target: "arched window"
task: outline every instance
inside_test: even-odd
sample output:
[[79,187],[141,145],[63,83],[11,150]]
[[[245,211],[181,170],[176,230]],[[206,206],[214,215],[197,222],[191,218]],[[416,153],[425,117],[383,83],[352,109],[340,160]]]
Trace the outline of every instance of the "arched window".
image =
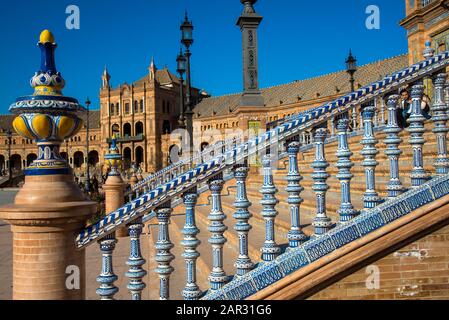
[[171,128],[170,121],[166,120],[163,121],[162,130],[162,134],[170,134],[171,132]]
[[95,150],[93,150],[89,152],[88,158],[88,162],[89,166],[93,166],[95,167],[99,162],[99,155],[97,151]]
[[139,112],[138,107],[138,101],[136,101],[138,100],[134,101],[134,113],[138,113]]
[[114,124],[111,129],[112,129],[111,132],[112,130],[112,135],[116,134],[119,135],[120,133],[120,128],[118,124]]
[[130,112],[130,104],[129,103],[125,103],[125,114],[129,114]]
[[143,113],[144,111],[144,101],[142,100],[140,100],[140,113]]
[[27,166],[31,166],[30,165],[33,161],[37,159],[37,155],[33,153],[27,155],[27,159],[26,162]]
[[111,104],[110,107],[110,115],[113,116],[114,114],[114,104]]
[[120,111],[119,110],[120,106],[118,102],[115,106],[115,115],[120,115]]
[[128,147],[126,147],[123,152],[123,156],[124,162],[123,162],[125,171],[131,167],[131,159],[132,161],[131,154],[131,149]]
[[132,135],[131,130],[132,132],[131,124],[127,123],[125,123],[123,127],[123,134],[126,138],[126,136],[130,136]]
[[135,125],[135,135],[137,136],[143,134],[144,134],[144,132],[143,123],[139,121]]
[[145,161],[144,160],[143,155],[144,155],[143,148],[140,146],[138,146],[135,150],[135,161],[137,165],[141,165],[140,164]]
[[75,168],[79,168],[83,165],[84,161],[84,156],[83,152],[79,151],[78,151],[74,153],[73,159],[73,163]]

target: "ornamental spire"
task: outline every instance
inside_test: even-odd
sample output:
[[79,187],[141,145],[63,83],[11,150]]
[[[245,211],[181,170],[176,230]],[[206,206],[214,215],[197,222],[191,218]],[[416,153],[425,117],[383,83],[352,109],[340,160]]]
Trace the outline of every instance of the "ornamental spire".
[[30,81],[31,86],[35,89],[34,95],[62,95],[62,90],[65,86],[65,82],[60,73],[57,71],[55,61],[55,51],[57,47],[53,34],[48,30],[43,30],[40,35],[38,45],[41,51],[41,63],[39,71],[37,71]]
[[78,114],[86,109],[75,99],[62,95],[62,90],[65,85],[65,81],[57,70],[55,62],[55,50],[57,46],[53,34],[48,30],[44,30],[40,35],[38,45],[41,52],[41,64],[40,68],[31,79],[31,85],[35,90],[33,95],[20,97],[10,107],[10,112],[17,115],[13,122],[13,127],[18,134],[26,138],[36,140],[39,149],[38,157],[25,172],[26,175],[41,175],[70,174],[70,168],[64,158],[60,156],[59,150],[61,142],[75,135],[82,127],[83,123]]

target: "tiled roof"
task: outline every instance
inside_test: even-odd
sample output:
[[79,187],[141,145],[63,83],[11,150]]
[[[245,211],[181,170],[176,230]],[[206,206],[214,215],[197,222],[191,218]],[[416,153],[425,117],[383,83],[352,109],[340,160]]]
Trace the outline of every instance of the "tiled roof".
[[[282,104],[289,104],[297,102],[301,100],[306,101],[333,95],[340,93],[342,94],[350,91],[349,76],[345,70],[309,79],[297,81],[286,84],[263,89],[261,91],[264,98],[266,107],[271,107],[278,106]],[[364,65],[359,67],[355,75],[355,84],[363,86],[385,77],[408,66],[408,57],[406,53],[398,56]],[[230,109],[232,110],[239,105],[241,93],[236,94],[207,98],[201,101],[195,108],[195,117],[207,117],[230,114]]]
[[[159,84],[163,85],[166,84],[175,83],[179,84],[180,83],[178,77],[166,68],[163,69],[159,70],[156,71],[156,80]],[[149,75],[147,75],[142,78],[138,80],[134,83],[135,87],[143,83],[148,80]]]
[[[89,113],[89,128],[99,128],[101,127],[100,114],[100,110],[91,110]],[[84,123],[86,123],[86,120],[87,116],[86,112],[84,112],[78,116],[83,119]]]
[[[0,132],[5,132],[9,130],[14,131],[12,124],[13,121],[16,116],[17,115],[0,115]],[[89,124],[90,128],[95,129],[101,128],[100,127],[101,123],[100,122],[100,111],[98,110],[92,110],[89,114]],[[87,115],[84,111],[80,116],[83,120],[85,123],[87,116]]]

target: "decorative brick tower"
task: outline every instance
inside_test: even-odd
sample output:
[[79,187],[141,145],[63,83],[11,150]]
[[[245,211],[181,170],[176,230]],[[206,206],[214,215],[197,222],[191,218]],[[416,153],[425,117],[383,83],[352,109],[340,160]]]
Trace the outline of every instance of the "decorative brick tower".
[[41,33],[38,45],[41,51],[41,67],[31,79],[31,84],[35,91],[33,95],[17,98],[15,103],[11,105],[10,111],[17,116],[13,123],[15,131],[23,137],[36,141],[38,148],[38,157],[25,172],[25,184],[16,196],[14,204],[3,206],[0,210],[0,217],[12,225],[13,241],[13,299],[46,299],[50,300],[85,299],[85,252],[76,250],[73,240],[74,234],[85,226],[86,220],[97,210],[97,203],[88,201],[75,183],[72,171],[63,157],[59,153],[61,143],[75,134],[81,129],[83,124],[78,114],[85,110],[76,99],[63,96],[61,91],[66,83],[56,68],[54,54],[57,46],[51,33],[47,29]]
[[259,90],[258,77],[258,43],[257,30],[263,18],[255,12],[254,5],[258,0],[241,0],[241,2],[244,6],[244,10],[237,22],[237,25],[241,28],[242,36],[243,58],[243,74],[244,92],[241,99],[240,106],[264,106],[264,100]]

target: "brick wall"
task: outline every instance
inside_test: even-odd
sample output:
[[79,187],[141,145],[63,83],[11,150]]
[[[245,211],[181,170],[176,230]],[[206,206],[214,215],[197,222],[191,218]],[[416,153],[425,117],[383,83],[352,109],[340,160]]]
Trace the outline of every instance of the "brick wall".
[[[346,300],[393,299],[397,300],[416,299],[449,299],[449,225],[439,230],[434,232],[371,264],[344,278],[309,298],[313,300],[327,300],[331,299]],[[375,270],[379,270],[378,287],[376,282]],[[367,289],[367,279],[369,285],[373,289]]]

